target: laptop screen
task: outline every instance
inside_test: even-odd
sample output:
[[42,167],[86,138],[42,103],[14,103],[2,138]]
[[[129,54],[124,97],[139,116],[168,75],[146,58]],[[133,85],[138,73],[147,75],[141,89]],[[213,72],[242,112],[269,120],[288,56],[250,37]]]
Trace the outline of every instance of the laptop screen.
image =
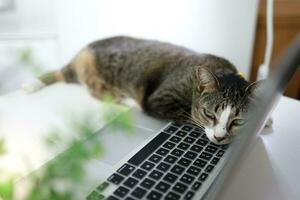
[[286,50],[282,55],[282,57],[278,60],[277,64],[273,66],[269,77],[264,83],[260,89],[255,101],[251,104],[250,111],[247,115],[249,115],[251,120],[240,130],[240,134],[237,134],[238,136],[231,144],[230,156],[221,172],[205,195],[204,199],[218,199],[226,189],[226,184],[224,184],[232,174],[235,170],[237,162],[241,161],[242,157],[248,150],[252,148],[251,144],[261,130],[263,129],[265,122],[282,94],[288,83],[291,78],[298,68],[300,64],[300,34],[295,40]]

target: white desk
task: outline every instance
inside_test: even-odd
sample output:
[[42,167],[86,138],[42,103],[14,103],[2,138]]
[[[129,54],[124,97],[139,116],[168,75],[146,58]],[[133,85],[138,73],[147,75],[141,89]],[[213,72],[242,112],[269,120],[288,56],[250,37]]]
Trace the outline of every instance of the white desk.
[[[4,174],[2,171],[24,175],[33,169],[38,168],[65,148],[57,149],[57,152],[50,152],[45,148],[44,141],[46,130],[50,127],[55,126],[62,130],[63,137],[79,137],[74,129],[70,124],[66,123],[65,116],[74,116],[78,120],[88,112],[94,128],[97,130],[104,123],[99,123],[102,104],[91,98],[85,90],[76,86],[54,85],[33,95],[27,96],[19,92],[0,97],[0,136],[4,136],[8,153],[5,157],[0,157],[0,173]],[[228,188],[224,194],[223,199],[234,200],[273,199],[271,200],[294,199],[300,199],[300,121],[300,102],[284,97],[280,101],[278,106],[275,110],[273,115],[274,123],[273,127],[274,133],[263,134],[245,160],[238,172],[232,179]],[[27,163],[31,165],[29,170]]]

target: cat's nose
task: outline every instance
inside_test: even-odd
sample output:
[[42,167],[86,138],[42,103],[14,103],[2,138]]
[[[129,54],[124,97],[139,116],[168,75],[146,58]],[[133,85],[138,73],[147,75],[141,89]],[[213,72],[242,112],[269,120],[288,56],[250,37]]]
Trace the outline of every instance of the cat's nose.
[[214,138],[219,142],[220,142],[226,138],[224,137],[218,137],[214,135]]

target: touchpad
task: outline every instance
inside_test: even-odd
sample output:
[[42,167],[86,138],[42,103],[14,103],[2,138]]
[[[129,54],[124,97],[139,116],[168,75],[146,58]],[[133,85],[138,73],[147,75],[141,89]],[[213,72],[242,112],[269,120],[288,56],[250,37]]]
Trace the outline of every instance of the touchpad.
[[108,127],[101,130],[97,133],[97,138],[101,144],[103,148],[103,152],[99,158],[96,159],[100,160],[100,161],[113,166],[117,163],[129,153],[133,150],[139,145],[144,142],[152,136],[155,132],[151,131],[152,130],[142,128],[140,127],[134,126],[133,130],[129,131],[122,129],[118,129],[110,128]]

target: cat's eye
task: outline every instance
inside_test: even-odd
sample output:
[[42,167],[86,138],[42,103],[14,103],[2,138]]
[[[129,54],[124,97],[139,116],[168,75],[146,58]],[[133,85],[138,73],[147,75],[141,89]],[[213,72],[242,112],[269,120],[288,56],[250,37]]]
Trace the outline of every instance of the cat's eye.
[[241,126],[245,124],[245,120],[241,119],[235,119],[231,122],[231,126]]
[[213,120],[216,119],[214,114],[213,114],[207,110],[205,109],[203,109],[203,112],[205,116]]

